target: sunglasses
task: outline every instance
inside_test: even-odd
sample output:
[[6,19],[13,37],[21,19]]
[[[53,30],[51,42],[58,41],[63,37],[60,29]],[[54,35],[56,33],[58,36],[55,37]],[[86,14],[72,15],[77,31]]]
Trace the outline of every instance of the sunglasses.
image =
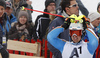
[[71,5],[68,7],[77,7],[79,5],[77,4],[73,4],[75,5]]
[[73,36],[75,33],[77,36],[81,36],[82,34],[82,30],[70,30],[70,36]]

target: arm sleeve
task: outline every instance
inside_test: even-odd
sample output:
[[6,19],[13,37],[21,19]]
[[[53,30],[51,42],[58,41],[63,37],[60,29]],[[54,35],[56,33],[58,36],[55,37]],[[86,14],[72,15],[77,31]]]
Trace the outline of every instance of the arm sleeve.
[[81,1],[82,0],[76,0],[76,1],[78,4],[79,8],[82,13],[83,14],[87,17],[89,13],[89,12],[86,8]]
[[8,38],[14,40],[12,39],[17,39],[18,38],[19,40],[19,35],[18,31],[17,31],[15,26],[13,27],[11,27],[10,31],[8,33]]
[[53,30],[47,35],[47,38],[50,44],[52,45],[62,53],[64,45],[65,45],[65,42],[58,38],[58,36],[62,31],[63,33],[64,28],[57,28]]
[[49,32],[55,28],[56,26],[57,28],[56,21],[53,20],[50,24],[49,27]]
[[38,23],[40,16],[38,16],[35,21],[35,24],[33,29],[34,31],[33,35],[35,39],[38,39],[39,37],[39,21]]
[[86,28],[86,33],[88,37],[89,43],[87,43],[87,47],[90,53],[93,55],[98,46],[98,38],[95,33],[92,29],[88,28],[87,30]]

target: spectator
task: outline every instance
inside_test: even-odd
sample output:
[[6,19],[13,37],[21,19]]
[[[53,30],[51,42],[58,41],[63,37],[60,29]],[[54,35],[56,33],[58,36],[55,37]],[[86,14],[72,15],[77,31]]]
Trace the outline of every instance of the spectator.
[[[57,49],[61,52],[62,56],[62,58],[92,58],[95,51],[98,45],[98,40],[99,40],[95,33],[94,33],[92,29],[84,27],[89,40],[89,42],[88,43],[83,41],[82,38],[82,30],[84,30],[83,27],[84,25],[82,25],[82,23],[78,23],[79,22],[76,17],[70,17],[75,19],[73,20],[77,23],[72,23],[71,20],[73,19],[69,20],[71,19],[69,18],[66,19],[64,25],[63,23],[61,27],[58,27],[54,29],[48,34],[47,38],[50,43],[51,44]],[[65,42],[59,39],[58,36],[58,35],[66,29],[69,28],[70,33],[70,37],[72,41],[70,42]],[[83,20],[83,24],[87,25],[85,22],[87,22],[83,16],[82,19],[80,18],[82,20]],[[78,50],[79,49],[81,50]]]
[[[79,8],[77,2],[76,4],[76,0],[62,0],[61,4],[60,5],[62,9],[62,10],[59,14],[63,16],[68,17],[73,14],[76,14],[78,17],[79,13],[79,9],[78,11]],[[55,18],[50,24],[49,27],[49,31],[50,31],[56,27],[62,25],[64,23],[65,19],[66,18],[59,17]],[[62,57],[59,50],[55,49],[48,41],[48,46],[49,50],[53,53],[54,57],[55,58],[62,58]],[[60,34],[59,35],[58,37],[63,39],[69,41],[69,29],[65,29],[67,30],[63,30],[65,31]],[[75,6],[74,7],[74,5],[75,5]]]
[[100,2],[99,1],[97,8],[97,10],[100,14]]
[[[10,0],[12,4],[13,13],[16,17],[18,20],[18,14],[21,9],[22,5],[23,6],[27,8],[30,8],[27,2],[25,1],[27,0]],[[28,22],[31,23],[32,21],[31,11],[29,10],[27,10],[28,14],[29,14],[29,18]]]
[[22,39],[24,41],[26,39],[30,40],[32,38],[33,30],[33,26],[26,21],[30,18],[27,16],[29,16],[27,12],[25,11],[20,11],[18,17],[18,22],[14,24],[13,28],[12,26],[9,32],[9,34],[8,38],[11,39]]
[[[83,14],[87,17],[89,13],[85,6],[84,5],[81,1],[82,0],[76,0],[77,4],[78,2],[79,9],[81,12]],[[61,0],[55,0],[57,6],[57,10],[59,10],[60,6],[59,7]]]
[[[100,36],[98,32],[97,33],[98,29],[97,27],[99,26],[100,22],[100,14],[97,12],[90,12],[90,14],[88,16],[91,22],[91,24],[90,24],[92,28],[96,34],[99,38],[100,40]],[[100,53],[96,53],[96,51],[93,58],[96,58],[96,54],[100,55],[98,54]],[[100,49],[99,45],[98,48]],[[99,44],[100,46],[100,41]],[[98,50],[97,52],[99,52]],[[98,57],[98,56],[97,55],[97,57]]]
[[93,29],[98,27],[96,26],[99,26],[100,22],[100,14],[96,12],[90,12],[88,16],[88,17],[90,20],[91,24],[90,24],[93,30],[96,31]]
[[[26,1],[26,2],[29,6],[30,9],[33,9],[32,4],[31,6],[32,2],[33,1],[27,0]],[[33,13],[33,11],[30,12]]]
[[[99,45],[96,52],[96,57],[99,58],[100,54],[100,42],[99,40]],[[97,11],[100,15],[100,3],[99,1],[97,8]],[[98,27],[99,29],[97,32],[100,40],[100,23]]]
[[[50,19],[52,21],[55,17],[52,16],[48,14],[43,13],[45,14],[43,14],[38,16],[35,22],[35,28],[36,34],[33,34],[38,36],[34,38],[38,38],[42,40],[44,37],[46,33],[46,31],[50,22]],[[45,7],[44,12],[47,12],[52,13],[50,12],[55,13],[55,8],[56,6],[54,1],[52,0],[46,0],[45,3]]]
[[12,5],[10,1],[6,1],[6,8],[5,12],[7,13],[7,20],[8,18],[11,25],[12,22],[16,22],[17,20],[17,18],[12,14],[13,8],[12,10]]
[[7,20],[6,14],[4,13],[6,8],[6,4],[4,0],[0,0],[0,51],[2,58],[9,58],[9,54],[7,50],[6,51],[7,47],[7,31],[6,31],[8,27],[8,25],[10,25],[8,21]]

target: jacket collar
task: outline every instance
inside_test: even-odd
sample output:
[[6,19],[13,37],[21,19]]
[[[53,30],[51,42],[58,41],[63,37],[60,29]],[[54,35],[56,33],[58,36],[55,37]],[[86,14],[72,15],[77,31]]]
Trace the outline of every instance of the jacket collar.
[[62,16],[65,16],[65,18],[69,17],[68,13],[67,15],[65,11],[63,11],[62,14]]

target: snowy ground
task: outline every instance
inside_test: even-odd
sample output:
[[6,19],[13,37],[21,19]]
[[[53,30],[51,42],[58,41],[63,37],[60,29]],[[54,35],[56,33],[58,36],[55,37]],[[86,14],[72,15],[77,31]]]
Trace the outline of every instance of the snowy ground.
[[[97,5],[99,1],[100,3],[100,0],[81,0],[86,7],[89,11],[89,12],[93,12],[91,11],[96,12],[97,10]],[[43,11],[44,9],[44,1],[46,0],[31,0],[32,2],[33,9],[36,10]],[[33,18],[32,20],[34,23],[37,16],[38,15],[43,13],[33,12],[32,15],[32,19]]]

